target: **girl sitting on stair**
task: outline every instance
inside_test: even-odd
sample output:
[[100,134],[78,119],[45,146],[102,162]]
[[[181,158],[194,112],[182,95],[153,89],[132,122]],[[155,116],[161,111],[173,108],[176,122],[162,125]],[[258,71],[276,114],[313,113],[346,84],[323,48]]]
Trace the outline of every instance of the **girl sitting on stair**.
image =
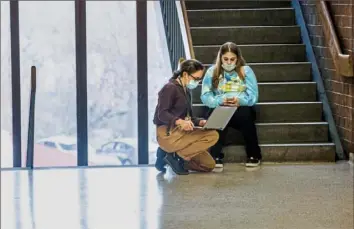
[[[262,158],[258,140],[255,122],[256,116],[255,105],[258,100],[258,88],[256,76],[250,66],[246,65],[244,58],[242,56],[240,48],[235,43],[227,42],[220,47],[215,64],[208,69],[203,80],[202,85],[201,99],[204,104],[210,108],[209,115],[212,110],[218,106],[238,106],[237,110],[227,125],[241,131],[245,141],[247,157],[246,166],[254,167],[259,165]],[[223,132],[219,132],[219,140],[215,146],[211,148],[211,153],[216,161],[216,167],[222,169],[223,165],[222,159],[224,156],[222,152],[222,148],[224,144],[227,128],[225,128]]]

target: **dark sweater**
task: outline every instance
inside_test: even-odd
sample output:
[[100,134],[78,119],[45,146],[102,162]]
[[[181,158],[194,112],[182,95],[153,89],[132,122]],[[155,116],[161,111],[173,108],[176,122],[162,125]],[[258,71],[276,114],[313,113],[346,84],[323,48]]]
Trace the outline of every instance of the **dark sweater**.
[[171,126],[171,127],[175,126],[175,121],[179,119],[184,119],[187,115],[187,110],[195,126],[198,126],[201,119],[203,118],[197,118],[193,116],[192,110],[191,93],[187,88],[186,95],[183,88],[176,80],[171,79],[158,93],[158,103],[155,110],[154,118],[153,123],[158,126],[164,125]]

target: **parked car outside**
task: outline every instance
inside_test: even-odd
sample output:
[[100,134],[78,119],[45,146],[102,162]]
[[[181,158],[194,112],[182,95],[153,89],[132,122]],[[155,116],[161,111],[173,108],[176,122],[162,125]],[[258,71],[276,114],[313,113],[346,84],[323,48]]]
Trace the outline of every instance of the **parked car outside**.
[[[71,136],[59,135],[41,139],[41,140],[37,141],[37,143],[50,148],[56,149],[63,153],[66,153],[77,156],[77,138],[73,136]],[[121,161],[117,160],[112,160],[112,157],[111,157],[107,155],[97,155],[95,149],[90,145],[88,145],[88,155],[89,165],[122,165]]]
[[[114,155],[121,160],[122,164],[124,165],[137,164],[138,153],[137,140],[136,138],[118,138],[111,141],[104,143],[96,152],[100,155]],[[149,142],[149,148],[148,152],[149,156],[149,164],[154,164],[156,159],[156,151],[159,145],[153,142]]]

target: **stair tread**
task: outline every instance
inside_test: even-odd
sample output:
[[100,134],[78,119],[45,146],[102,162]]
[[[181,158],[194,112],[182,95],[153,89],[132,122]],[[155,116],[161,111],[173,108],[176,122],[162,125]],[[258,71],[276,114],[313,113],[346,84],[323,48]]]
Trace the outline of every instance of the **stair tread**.
[[[316,82],[312,81],[301,81],[291,82],[285,81],[287,82],[259,82],[256,84],[261,85],[288,85],[295,84],[293,85],[304,84],[316,84]],[[202,83],[198,84],[201,85],[202,85]]]
[[[312,82],[311,71],[311,62],[263,62],[259,63],[255,62],[247,63],[253,70],[256,75],[257,79],[259,83],[264,82]],[[216,63],[209,62],[204,63],[205,68],[207,69]]]
[[258,85],[283,85],[298,84],[316,84],[316,82],[312,81],[306,81],[302,82],[301,81],[297,82],[259,82]]
[[289,8],[291,7],[291,3],[289,0],[288,2],[282,1],[277,2],[271,1],[262,1],[258,2],[254,1],[231,1],[227,0],[229,1],[217,1],[219,2],[213,1],[186,1],[186,8],[189,9],[226,9],[224,8],[233,9],[259,9],[266,8],[264,9],[273,8]]
[[[305,44],[301,43],[288,44],[270,43],[266,44],[260,43],[262,44],[243,44],[237,45],[241,48],[243,47],[254,46],[305,46]],[[219,47],[223,44],[215,44],[211,45],[193,45],[194,48],[207,48],[205,47],[212,48]]]
[[[262,151],[263,161],[282,162],[317,161],[335,162],[335,144],[331,142],[318,142],[314,143],[308,142],[310,143],[293,143],[259,144]],[[223,151],[225,154],[224,162],[227,163],[244,162],[246,159],[246,154],[244,145],[228,145],[223,148]]]
[[[295,102],[304,101],[317,101],[316,90],[317,83],[312,81],[307,81],[303,82],[299,81],[300,82],[258,82],[259,99],[258,102],[271,102],[282,101],[286,102],[297,101]],[[200,102],[200,95],[202,92],[202,84],[199,84],[192,92],[193,97],[192,98],[193,103],[197,103]]]
[[[336,145],[332,142],[315,142],[313,143],[285,143],[269,144],[270,143],[264,144],[259,144],[259,146],[268,146],[270,147],[283,146],[281,147],[286,146],[292,147],[301,146],[332,146]],[[228,147],[233,146],[238,147],[242,147],[242,145],[228,145],[230,146],[225,146]]]
[[[250,66],[263,65],[311,65],[311,62],[305,62],[301,61],[297,62],[290,62],[284,61],[286,62],[256,62],[248,63],[246,64]],[[204,63],[203,65],[208,67],[215,64],[216,63]]]
[[279,8],[242,8],[234,8],[216,9],[201,9],[187,10],[187,12],[207,12],[224,11],[256,11],[254,10],[265,11],[282,10],[293,10],[293,8],[289,7],[283,7]]
[[[291,104],[320,104],[323,102],[315,101],[305,101],[287,102],[280,101],[278,102],[260,102],[255,104],[258,105],[274,105]],[[207,106],[201,103],[194,103],[193,106]]]
[[249,65],[288,65],[286,64],[291,65],[307,64],[311,64],[311,62],[304,62],[298,61],[300,62],[266,62],[254,63],[256,62],[252,63],[247,64]]
[[[258,113],[256,121],[258,123],[292,123],[315,122],[323,122],[322,113],[322,102],[317,101],[315,102],[282,102],[278,101],[276,102],[260,102],[255,105],[256,109]],[[194,103],[192,107],[193,108],[193,112],[196,116],[205,117],[209,110],[209,108],[200,102],[198,103]]]
[[328,122],[320,121],[322,122],[280,122],[282,123],[276,122],[257,122],[254,124],[261,126],[281,126],[292,125],[294,126],[299,125],[297,126],[306,125],[328,125]]
[[238,28],[242,29],[243,28],[263,28],[267,29],[272,28],[300,28],[300,26],[296,25],[286,25],[278,26],[280,25],[268,26],[264,26],[261,25],[257,26],[212,26],[194,27],[190,27],[190,29],[225,29]]
[[[257,63],[290,62],[304,62],[308,61],[306,58],[306,48],[305,44],[299,43],[295,43],[289,42],[285,44],[282,42],[272,42],[268,44],[262,43],[261,45],[259,42],[255,43],[249,43],[238,44],[242,52],[244,57],[248,63]],[[194,46],[195,58],[196,58],[204,63],[213,63],[219,50],[220,44],[221,42],[215,40],[208,43],[194,43],[193,48]]]

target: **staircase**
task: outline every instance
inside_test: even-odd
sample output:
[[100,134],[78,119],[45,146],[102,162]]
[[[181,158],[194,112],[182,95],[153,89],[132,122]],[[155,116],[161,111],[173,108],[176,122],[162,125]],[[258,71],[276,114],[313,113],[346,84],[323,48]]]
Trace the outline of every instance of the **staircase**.
[[[185,1],[195,58],[210,66],[215,60],[220,45],[228,41],[232,41],[239,45],[246,61],[253,69],[257,77],[259,85],[259,102],[257,106],[258,113],[257,122],[257,130],[264,161],[281,162],[299,162],[303,161],[330,162],[335,161],[335,146],[329,139],[328,123],[322,120],[322,104],[317,100],[316,91],[316,83],[312,82],[311,69],[311,63],[307,61],[305,47],[301,40],[300,29],[295,20],[295,14],[290,1]],[[235,130],[230,130],[227,139],[227,145],[224,149],[225,155],[225,162],[242,162],[245,158],[242,135]],[[193,107],[195,115],[203,116],[207,109],[200,101],[200,85],[193,93]]]

